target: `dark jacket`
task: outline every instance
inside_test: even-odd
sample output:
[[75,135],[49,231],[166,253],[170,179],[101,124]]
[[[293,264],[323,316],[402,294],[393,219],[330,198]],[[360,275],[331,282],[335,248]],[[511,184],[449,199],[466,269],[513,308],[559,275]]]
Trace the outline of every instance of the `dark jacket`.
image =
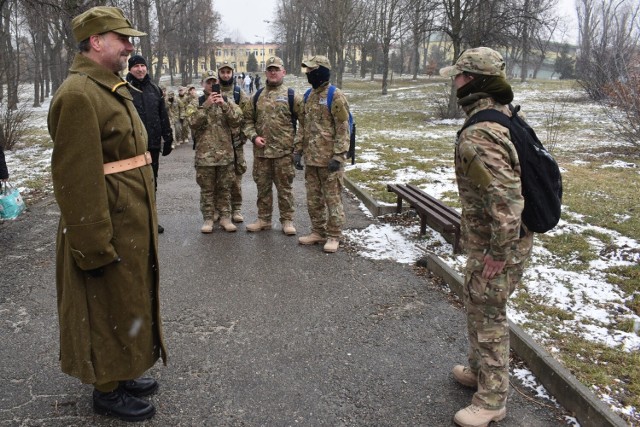
[[3,179],[8,179],[9,176],[5,158],[5,155],[3,150],[1,146],[0,147],[0,180]]
[[[160,317],[159,296],[157,221],[153,173],[150,165],[105,176],[103,163],[127,159],[144,153],[147,148],[146,132],[132,102],[130,91],[118,75],[101,67],[81,54],[77,54],[71,67],[69,75],[52,99],[48,119],[49,131],[54,144],[51,164],[53,187],[61,214],[57,244],[56,278],[60,329],[60,359],[63,372],[79,378],[86,383],[101,383],[137,378],[153,365],[160,355],[166,356]],[[103,267],[103,277],[93,278],[85,271]]]
[[152,82],[148,75],[141,81],[136,78],[129,72],[125,79],[137,90],[130,89],[135,107],[146,128],[148,136],[148,150],[160,150],[162,147],[162,139],[167,144],[171,145],[173,142],[173,136],[170,122],[162,94],[161,90],[156,84]]

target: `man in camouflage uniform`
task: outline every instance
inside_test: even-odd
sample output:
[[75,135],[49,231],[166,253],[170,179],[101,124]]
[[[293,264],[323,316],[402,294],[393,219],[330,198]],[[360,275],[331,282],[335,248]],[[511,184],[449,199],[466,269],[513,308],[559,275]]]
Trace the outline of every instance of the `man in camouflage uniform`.
[[245,117],[245,133],[254,144],[253,178],[256,183],[258,192],[258,220],[246,226],[247,231],[252,232],[270,229],[272,225],[271,220],[273,200],[273,185],[275,184],[278,194],[278,204],[283,233],[287,235],[296,235],[296,230],[293,223],[294,210],[293,181],[295,174],[293,159],[294,145],[299,152],[301,146],[294,129],[295,117],[291,118],[293,113],[303,126],[304,105],[302,96],[293,93],[292,105],[290,105],[289,88],[282,83],[286,72],[280,57],[271,57],[266,62],[266,87],[246,105],[243,112]]
[[[506,416],[506,405],[509,383],[509,332],[506,311],[507,300],[522,278],[525,263],[530,256],[534,234],[526,229],[520,220],[525,201],[521,195],[520,164],[508,129],[494,122],[478,122],[461,132],[456,143],[455,156],[455,169],[462,209],[461,221],[462,235],[461,243],[468,255],[465,274],[464,297],[469,338],[469,366],[456,365],[453,370],[454,378],[462,384],[477,389],[469,406],[457,412],[453,420],[460,426],[485,426]],[[513,92],[505,77],[505,63],[500,53],[485,47],[466,50],[453,65],[440,70],[441,76],[454,78],[453,83],[457,91],[458,103],[469,117],[484,109],[494,109],[510,116],[508,105],[513,99]]]
[[296,166],[300,163],[300,156],[304,154],[304,162],[306,166],[305,177],[308,210],[312,226],[311,234],[299,238],[299,244],[308,245],[324,242],[324,251],[330,253],[337,252],[345,220],[345,215],[342,202],[343,179],[344,175],[343,164],[346,160],[349,144],[349,107],[346,99],[341,90],[336,87],[330,112],[327,103],[331,65],[325,56],[315,56],[302,63],[312,88],[304,105],[305,110],[304,131],[302,151],[296,150],[295,157]]
[[189,104],[189,97],[187,93],[187,88],[181,85],[178,90],[178,118],[180,125],[175,132],[180,136],[176,140],[179,144],[188,142],[189,137],[189,125],[186,119],[186,108]]
[[232,99],[227,99],[219,93],[212,92],[212,86],[217,80],[216,73],[210,69],[203,74],[202,83],[204,94],[200,99],[188,105],[187,114],[191,128],[197,141],[195,160],[196,180],[201,189],[200,206],[204,221],[201,229],[202,233],[213,233],[214,217],[214,212],[218,211],[220,218],[220,226],[229,232],[236,231],[236,227],[230,220],[230,188],[234,181],[234,175],[232,129],[240,127],[242,120],[242,112]]
[[165,104],[173,130],[174,144],[174,148],[179,145],[178,136],[181,131],[179,128],[180,125],[179,120],[178,103],[174,91],[168,91],[165,100]]
[[[244,152],[244,146],[247,139],[242,126],[233,129],[234,151],[235,158],[234,165],[235,179],[231,187],[231,198],[232,218],[233,222],[243,222],[244,219],[241,213],[242,199],[242,178],[247,168]],[[220,82],[222,95],[232,100],[244,111],[250,103],[249,97],[240,87],[235,84],[234,69],[231,63],[226,61],[218,66],[218,78]]]

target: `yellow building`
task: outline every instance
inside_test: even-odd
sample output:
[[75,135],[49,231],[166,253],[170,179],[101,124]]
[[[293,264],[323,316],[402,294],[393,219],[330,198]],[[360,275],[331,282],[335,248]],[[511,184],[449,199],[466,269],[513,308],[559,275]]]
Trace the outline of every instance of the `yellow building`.
[[258,66],[258,71],[264,71],[266,60],[273,56],[278,56],[279,45],[271,42],[265,43],[232,43],[230,39],[225,39],[223,44],[215,50],[215,59],[218,64],[226,61],[230,63],[234,66],[236,73],[247,72],[247,62],[251,53],[255,56]]

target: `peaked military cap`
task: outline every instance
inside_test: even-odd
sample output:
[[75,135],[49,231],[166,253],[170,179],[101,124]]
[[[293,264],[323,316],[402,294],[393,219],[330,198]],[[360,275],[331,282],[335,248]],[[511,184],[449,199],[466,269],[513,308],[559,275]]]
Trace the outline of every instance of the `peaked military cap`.
[[331,70],[331,67],[329,59],[327,57],[319,55],[316,55],[309,59],[302,62],[302,67],[315,68],[319,66],[321,66],[330,70]]
[[284,69],[284,64],[281,58],[277,57],[278,56],[274,56],[267,59],[266,64],[266,68],[272,67],[276,67],[282,69]]
[[202,74],[202,78],[201,80],[202,82],[206,82],[208,80],[213,79],[217,80],[217,74],[212,70],[207,70]]
[[146,36],[146,33],[136,30],[125,16],[122,10],[116,7],[98,6],[90,9],[77,16],[72,19],[72,30],[76,42],[80,42],[95,34],[100,34],[108,32],[114,32],[126,36],[135,37]]
[[222,62],[223,63],[218,64],[217,69],[219,70],[223,68],[227,68],[231,69],[232,72],[235,71],[235,70],[233,66],[230,62],[226,61]]
[[487,47],[480,47],[465,50],[459,57],[454,65],[442,68],[438,71],[442,77],[453,77],[463,72],[468,72],[476,74],[506,77],[506,65],[502,56],[496,51]]

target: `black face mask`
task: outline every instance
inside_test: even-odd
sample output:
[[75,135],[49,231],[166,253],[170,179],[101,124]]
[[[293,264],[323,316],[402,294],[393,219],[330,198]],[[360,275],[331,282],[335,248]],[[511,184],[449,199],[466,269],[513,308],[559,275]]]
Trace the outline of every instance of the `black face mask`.
[[321,66],[316,69],[311,71],[312,72],[307,73],[307,79],[314,89],[316,89],[326,82],[330,81],[330,70]]

